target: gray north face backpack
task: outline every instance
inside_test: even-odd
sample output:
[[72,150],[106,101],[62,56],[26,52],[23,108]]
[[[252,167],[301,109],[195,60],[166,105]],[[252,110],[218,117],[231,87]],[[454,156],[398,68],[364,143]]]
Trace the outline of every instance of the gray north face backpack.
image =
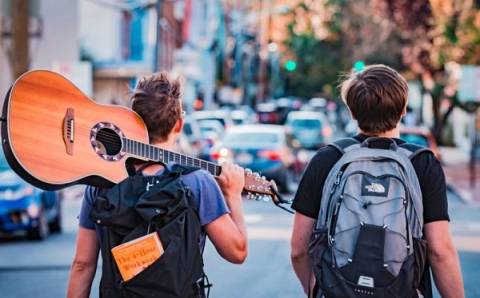
[[[422,195],[418,179],[410,159],[428,149],[409,144],[398,145],[394,140],[383,138],[368,138],[361,144],[353,138],[339,140],[331,145],[343,154],[341,158],[334,166],[327,177],[323,190],[319,215],[313,234],[309,251],[316,280],[316,297],[417,297],[417,291],[426,261],[426,241],[422,239],[423,223]],[[391,145],[386,149],[371,148],[370,145],[379,141]]]

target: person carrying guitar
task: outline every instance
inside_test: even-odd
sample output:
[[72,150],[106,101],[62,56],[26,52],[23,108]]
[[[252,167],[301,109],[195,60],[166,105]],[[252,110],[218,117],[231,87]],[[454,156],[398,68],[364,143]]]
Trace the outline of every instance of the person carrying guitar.
[[[247,255],[247,234],[245,226],[241,194],[244,184],[244,170],[237,165],[229,163],[223,163],[221,174],[216,181],[207,171],[198,170],[182,176],[183,183],[191,192],[201,226],[200,245],[202,252],[207,235],[219,254],[227,261],[238,264],[243,263]],[[171,79],[166,73],[158,73],[140,80],[132,95],[132,109],[139,114],[144,121],[148,130],[151,144],[169,150],[174,150],[178,138],[183,128],[183,115],[180,91],[180,81]],[[91,220],[89,216],[99,193],[100,189],[95,187],[87,186],[79,217],[79,230],[76,242],[76,250],[70,274],[67,297],[89,297],[92,283],[95,275],[100,247],[102,241],[98,225]],[[165,168],[159,164],[153,164],[141,170],[144,176],[161,175]]]

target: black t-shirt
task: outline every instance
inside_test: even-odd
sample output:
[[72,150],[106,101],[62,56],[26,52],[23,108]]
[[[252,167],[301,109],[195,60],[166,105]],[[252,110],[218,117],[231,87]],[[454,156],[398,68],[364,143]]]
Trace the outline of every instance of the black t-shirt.
[[[449,220],[445,178],[443,170],[440,163],[431,152],[423,152],[413,158],[412,162],[419,181],[423,197],[424,219],[424,223],[442,220]],[[330,171],[334,165],[341,157],[341,153],[336,149],[330,146],[327,146],[320,149],[312,159],[309,164],[300,182],[292,207],[296,211],[306,216],[317,219],[320,207],[320,202],[325,181]],[[360,134],[354,137],[358,141],[362,142],[368,137]],[[399,139],[394,139],[399,146],[405,142]],[[382,143],[377,146],[382,147]]]

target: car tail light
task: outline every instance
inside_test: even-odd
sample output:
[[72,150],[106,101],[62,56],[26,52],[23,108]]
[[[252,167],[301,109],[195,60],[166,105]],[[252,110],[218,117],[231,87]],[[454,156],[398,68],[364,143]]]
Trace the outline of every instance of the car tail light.
[[218,160],[220,157],[220,153],[216,151],[212,152],[211,152],[210,156],[212,160]]
[[264,151],[260,151],[258,154],[260,157],[269,159],[270,160],[280,160],[281,156],[281,155],[278,151],[268,150],[262,150]]
[[229,155],[229,150],[226,148],[222,148],[218,151],[212,151],[210,155],[211,159],[214,160],[224,159],[228,157]]

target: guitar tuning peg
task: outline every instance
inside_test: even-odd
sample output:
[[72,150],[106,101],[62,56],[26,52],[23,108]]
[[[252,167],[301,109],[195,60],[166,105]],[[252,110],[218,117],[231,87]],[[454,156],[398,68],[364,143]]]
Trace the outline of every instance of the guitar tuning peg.
[[256,196],[255,194],[255,199],[256,201],[260,201],[261,200],[261,196],[257,194]]
[[264,176],[260,177],[264,180],[266,180],[266,177]]
[[264,201],[262,202],[269,202],[270,201],[270,197],[268,196],[263,196],[262,200]]
[[245,172],[248,174],[252,174],[253,173],[251,169],[247,168],[246,170],[245,168]]
[[260,174],[258,173],[254,173],[254,176],[257,178],[261,177],[260,176]]

